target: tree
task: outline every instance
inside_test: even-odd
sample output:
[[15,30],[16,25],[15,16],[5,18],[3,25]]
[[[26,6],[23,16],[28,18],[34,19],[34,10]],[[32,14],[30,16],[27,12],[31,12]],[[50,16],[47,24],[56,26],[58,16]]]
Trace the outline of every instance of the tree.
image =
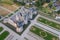
[[2,0],[0,0],[0,5],[2,2]]
[[43,5],[46,1],[47,0],[38,0],[37,2],[36,0],[35,6],[39,7]]
[[60,14],[60,10],[56,12],[58,13],[59,14]]
[[52,0],[46,0],[47,4],[48,3]]
[[52,3],[52,0],[49,4],[49,7],[52,8],[53,1]]

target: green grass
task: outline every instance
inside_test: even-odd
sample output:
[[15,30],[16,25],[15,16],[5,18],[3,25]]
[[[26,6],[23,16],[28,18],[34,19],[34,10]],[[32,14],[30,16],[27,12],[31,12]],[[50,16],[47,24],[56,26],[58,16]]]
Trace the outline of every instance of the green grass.
[[2,26],[1,28],[0,26],[0,33],[3,29]]
[[29,30],[32,32],[46,40],[51,40],[56,39],[54,40],[59,40],[58,37],[55,36],[43,30],[36,27],[37,26],[31,26],[33,27]]
[[9,32],[8,31],[4,31],[0,36],[0,40],[4,40],[9,34]]
[[48,25],[57,29],[60,30],[60,24],[58,24],[54,22],[48,20],[41,17],[40,17],[36,20],[39,22],[41,22]]

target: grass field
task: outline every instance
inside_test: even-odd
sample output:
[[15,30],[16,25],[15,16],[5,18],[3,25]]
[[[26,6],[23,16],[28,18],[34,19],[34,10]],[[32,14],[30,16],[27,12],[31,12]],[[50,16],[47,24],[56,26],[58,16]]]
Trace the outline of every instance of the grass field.
[[3,29],[2,26],[1,28],[0,26],[0,33]]
[[8,31],[4,31],[1,35],[0,33],[0,40],[4,40],[9,34],[9,32]]
[[[3,27],[0,26],[0,32],[2,32],[0,35],[0,40],[4,40],[9,35],[9,32],[8,31],[3,31],[4,30]],[[3,32],[2,31],[3,31]]]
[[60,30],[60,24],[58,24],[52,21],[50,21],[41,17],[40,17],[36,20],[39,22],[41,22],[52,27],[57,29]]
[[37,26],[32,26],[30,29],[31,32],[41,37],[46,40],[59,40],[58,37],[55,36],[43,30],[36,27]]

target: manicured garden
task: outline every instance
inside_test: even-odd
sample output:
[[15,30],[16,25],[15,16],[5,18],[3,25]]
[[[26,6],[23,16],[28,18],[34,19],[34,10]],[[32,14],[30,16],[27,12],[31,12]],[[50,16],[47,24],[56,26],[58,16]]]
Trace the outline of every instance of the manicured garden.
[[1,28],[0,26],[0,33],[3,29],[2,26]]
[[44,18],[40,17],[37,19],[37,21],[45,24],[57,29],[60,30],[60,24],[58,24],[52,21],[50,21]]
[[0,33],[0,40],[4,40],[9,34],[9,32],[8,31],[4,31],[1,35]]
[[37,26],[32,26],[30,29],[31,32],[34,33],[39,36],[46,40],[59,40],[58,37],[55,36],[43,30],[36,27]]

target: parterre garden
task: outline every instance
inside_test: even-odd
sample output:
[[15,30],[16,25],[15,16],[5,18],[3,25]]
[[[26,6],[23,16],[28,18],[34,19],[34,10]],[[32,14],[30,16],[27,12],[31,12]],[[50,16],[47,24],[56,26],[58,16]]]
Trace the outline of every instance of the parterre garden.
[[37,22],[40,22],[52,27],[57,29],[60,30],[60,24],[58,24],[52,21],[50,21],[44,18],[40,17],[37,19]]
[[[8,31],[4,31],[4,32],[0,34],[0,40],[4,40],[9,34],[9,32]],[[2,32],[4,30],[3,27],[0,27],[0,32]]]
[[36,27],[37,26],[32,26],[30,29],[31,32],[41,37],[46,40],[59,40],[58,37],[55,36],[41,29]]

